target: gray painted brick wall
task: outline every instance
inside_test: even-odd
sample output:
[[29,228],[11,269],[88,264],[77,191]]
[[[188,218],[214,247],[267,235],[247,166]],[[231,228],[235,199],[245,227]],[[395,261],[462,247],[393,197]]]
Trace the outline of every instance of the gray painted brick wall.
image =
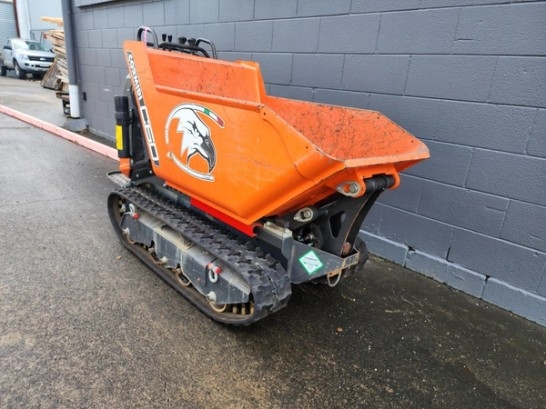
[[398,190],[386,192],[366,219],[362,232],[372,252],[459,289],[546,325],[546,78],[546,1],[476,0],[238,0],[171,0],[103,2],[76,1],[75,19],[81,92],[87,96],[80,106],[93,132],[113,138],[113,96],[120,92],[126,70],[121,48],[123,40],[134,37],[137,27],[145,23],[175,36],[205,36],[216,42],[222,59],[252,59],[260,63],[268,92],[279,96],[379,110],[427,143],[433,158],[407,171]]

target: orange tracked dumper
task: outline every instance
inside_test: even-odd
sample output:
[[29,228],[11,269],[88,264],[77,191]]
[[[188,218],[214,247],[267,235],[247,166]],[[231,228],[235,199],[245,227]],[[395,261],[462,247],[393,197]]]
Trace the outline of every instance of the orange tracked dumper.
[[244,61],[232,62],[217,60],[215,46],[206,39],[184,39],[160,42],[152,29],[141,27],[135,41],[126,41],[124,51],[129,71],[125,95],[116,97],[116,139],[121,168],[109,176],[120,186],[109,195],[108,206],[111,220],[123,244],[203,312],[218,321],[236,325],[247,325],[285,306],[291,293],[291,285],[312,281],[334,286],[348,273],[359,269],[367,258],[366,246],[358,237],[358,231],[371,206],[382,192],[399,185],[399,172],[430,156],[424,144],[378,112],[285,99],[267,95],[258,64]]

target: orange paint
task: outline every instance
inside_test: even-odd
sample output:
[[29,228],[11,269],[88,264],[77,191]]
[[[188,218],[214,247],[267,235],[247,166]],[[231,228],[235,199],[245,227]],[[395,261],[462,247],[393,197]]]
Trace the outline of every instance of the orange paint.
[[131,168],[130,158],[120,158],[119,161],[119,168],[120,172],[126,176],[126,177],[130,178]]
[[123,45],[141,114],[141,122],[149,127],[146,133],[152,157],[157,156],[157,163],[153,163],[154,173],[169,185],[219,213],[248,227],[263,217],[282,214],[318,202],[334,193],[337,187],[347,182],[354,182],[360,189],[356,196],[364,195],[363,179],[379,174],[391,175],[398,184],[398,172],[428,157],[428,149],[423,143],[378,112],[284,99],[267,95],[258,65],[252,62],[227,62],[149,48],[143,42],[129,41]]

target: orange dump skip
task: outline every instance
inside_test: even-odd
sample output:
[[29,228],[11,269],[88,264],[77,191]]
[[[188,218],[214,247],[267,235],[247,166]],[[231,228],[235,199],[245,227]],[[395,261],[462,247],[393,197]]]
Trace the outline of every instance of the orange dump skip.
[[154,172],[171,186],[245,225],[249,225],[266,216],[278,215],[317,203],[349,183],[358,186],[357,197],[365,193],[364,179],[379,174],[391,175],[398,181],[398,172],[428,157],[428,150],[424,144],[379,112],[285,99],[266,95],[258,64],[251,62],[227,62],[149,48],[143,42],[129,41],[123,45],[145,132]]

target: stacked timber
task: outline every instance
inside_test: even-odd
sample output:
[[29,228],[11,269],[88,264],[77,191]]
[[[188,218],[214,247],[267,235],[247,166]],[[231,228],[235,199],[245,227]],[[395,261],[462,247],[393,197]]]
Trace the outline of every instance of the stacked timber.
[[[54,61],[45,75],[41,83],[42,87],[62,92],[62,93],[67,92],[68,86],[68,68],[66,54],[64,31],[61,29],[56,29],[54,30],[50,30],[43,33],[43,38],[51,43],[53,51],[56,56]],[[41,19],[61,26],[63,25],[61,18],[42,17]]]

